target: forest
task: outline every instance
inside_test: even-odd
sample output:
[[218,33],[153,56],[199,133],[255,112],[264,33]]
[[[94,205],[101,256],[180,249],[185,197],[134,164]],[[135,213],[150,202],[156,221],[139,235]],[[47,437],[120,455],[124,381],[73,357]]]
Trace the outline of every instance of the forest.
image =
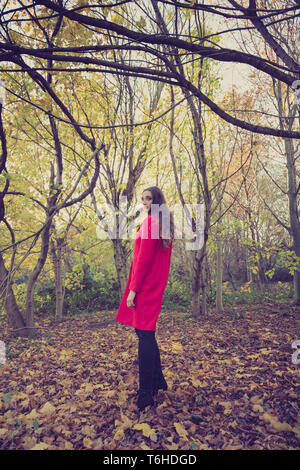
[[[0,1],[0,450],[162,450],[166,451],[245,450],[295,450],[300,448],[299,370],[300,356],[300,0],[10,0]],[[174,218],[175,232],[169,276],[157,325],[157,339],[168,390],[158,392],[155,408],[138,413],[135,404],[138,381],[137,338],[132,328],[114,321],[127,283],[134,251],[134,234],[146,216],[141,197],[144,189],[155,186],[161,189]],[[192,241],[200,234],[200,244]]]

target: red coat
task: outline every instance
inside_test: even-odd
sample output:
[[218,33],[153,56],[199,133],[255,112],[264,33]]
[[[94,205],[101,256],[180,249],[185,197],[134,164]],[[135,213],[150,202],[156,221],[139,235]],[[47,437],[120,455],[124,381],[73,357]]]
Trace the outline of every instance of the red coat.
[[[161,239],[159,239],[159,224],[158,220],[154,215],[146,217],[137,231],[135,240],[133,258],[129,272],[129,276],[121,302],[115,320],[119,322],[139,329],[155,331],[157,319],[159,315],[162,303],[164,291],[168,281],[172,248],[172,243],[164,250],[161,244]],[[137,292],[134,301],[136,307],[128,308],[126,301],[130,290]]]

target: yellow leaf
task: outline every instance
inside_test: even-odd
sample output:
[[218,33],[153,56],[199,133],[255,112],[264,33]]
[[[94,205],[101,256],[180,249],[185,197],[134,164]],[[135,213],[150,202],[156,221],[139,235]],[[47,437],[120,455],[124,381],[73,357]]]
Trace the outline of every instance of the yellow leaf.
[[275,430],[280,432],[283,431],[292,431],[292,427],[287,423],[283,423],[278,420],[277,417],[266,412],[262,415],[262,419],[270,424]]
[[40,417],[41,416],[37,413],[36,409],[33,409],[29,414],[22,416],[22,422],[27,425],[31,426],[32,422]]
[[292,428],[292,430],[300,440],[300,427],[294,427],[296,428]]
[[131,384],[135,382],[135,375],[132,373],[130,371],[124,379],[124,381],[127,385],[130,384]]
[[222,447],[222,449],[227,450],[240,450],[241,448],[241,444],[237,445],[229,444],[224,444],[226,445]]
[[263,398],[258,395],[255,395],[250,398],[250,402],[256,404],[262,404],[263,402]]
[[267,355],[275,351],[271,350],[266,349],[268,348],[263,348],[261,349],[260,350],[260,354]]
[[198,379],[192,378],[191,380],[194,387],[200,386],[201,385],[201,381]]
[[9,430],[6,428],[1,428],[0,431],[0,438],[5,436],[5,435],[9,433]]
[[114,434],[113,439],[117,441],[123,439],[124,437],[124,430],[122,428],[118,428],[120,429],[117,429],[116,433]]
[[223,402],[218,402],[225,408],[224,413],[225,415],[230,414],[232,411],[232,406],[231,402],[221,401]]
[[151,441],[156,442],[157,442],[157,436],[154,430],[150,435],[149,438],[150,436]]
[[153,450],[149,447],[144,443],[143,442],[140,446],[142,450]]
[[48,415],[52,414],[56,411],[54,406],[49,402],[46,402],[43,407],[39,410],[40,413],[44,415]]
[[123,421],[120,421],[116,419],[115,422],[115,426],[124,429],[131,428],[133,423],[134,422],[125,415],[124,415],[121,410],[121,420]]
[[43,442],[41,442],[33,446],[30,450],[44,450],[48,448],[49,446],[49,445]]
[[83,439],[83,443],[84,447],[88,448],[92,448],[93,446],[93,441],[90,439],[86,437]]
[[67,441],[65,441],[64,444],[64,449],[67,450],[74,450],[73,444],[71,442]]
[[127,402],[128,398],[128,393],[124,390],[118,393],[118,397],[117,404],[120,405],[125,404],[123,403]]
[[262,406],[258,404],[256,404],[252,405],[252,407],[253,411],[258,412],[262,412],[263,414],[264,410]]
[[187,432],[183,425],[180,423],[174,423],[174,425],[179,436],[185,438],[187,438],[188,433]]
[[169,450],[177,450],[178,448],[178,444],[175,444],[173,441],[171,445],[167,445],[166,443],[165,447]]
[[23,399],[28,399],[28,395],[23,392],[18,392],[20,393],[17,393],[15,397],[17,401],[18,400]]
[[22,438],[21,443],[21,445],[22,449],[29,450],[36,444],[36,438],[35,438],[31,436],[26,435]]
[[81,433],[85,435],[86,436],[90,437],[94,437],[95,436],[95,432],[94,427],[93,425],[86,425],[81,428]]
[[68,349],[64,350],[62,350],[59,357],[59,360],[69,360],[71,358],[72,354],[72,350]]
[[153,431],[150,426],[146,423],[142,423],[138,424],[135,424],[133,428],[134,429],[138,430],[142,430],[142,432],[145,437],[149,437]]
[[172,342],[172,349],[176,351],[183,351],[183,347],[181,343],[177,342]]
[[89,383],[84,383],[81,385],[81,389],[82,388],[86,389],[84,391],[89,393],[93,392],[94,388],[95,387],[91,384]]
[[29,399],[25,399],[27,400],[23,400],[19,405],[21,408],[25,408],[27,409],[29,405]]

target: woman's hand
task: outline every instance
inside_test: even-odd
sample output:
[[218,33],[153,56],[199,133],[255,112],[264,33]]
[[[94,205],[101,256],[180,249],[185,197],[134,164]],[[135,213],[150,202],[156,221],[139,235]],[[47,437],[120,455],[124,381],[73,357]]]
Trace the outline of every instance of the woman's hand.
[[136,293],[137,292],[135,292],[131,290],[130,290],[129,294],[127,298],[127,306],[128,308],[132,308],[135,307],[134,298],[135,300]]

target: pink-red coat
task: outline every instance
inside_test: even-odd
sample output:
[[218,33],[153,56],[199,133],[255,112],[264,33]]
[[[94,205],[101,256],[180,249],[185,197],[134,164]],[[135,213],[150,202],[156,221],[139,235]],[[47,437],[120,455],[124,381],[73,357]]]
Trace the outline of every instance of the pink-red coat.
[[[115,320],[121,323],[143,330],[156,330],[156,324],[160,311],[162,303],[164,291],[168,282],[172,248],[172,242],[167,248],[163,249],[159,233],[159,224],[158,219],[152,215],[145,218],[141,225],[136,232],[133,257],[129,272],[129,276],[119,308]],[[135,291],[136,295],[134,300],[135,306],[131,308],[127,307],[127,298],[130,290]]]

